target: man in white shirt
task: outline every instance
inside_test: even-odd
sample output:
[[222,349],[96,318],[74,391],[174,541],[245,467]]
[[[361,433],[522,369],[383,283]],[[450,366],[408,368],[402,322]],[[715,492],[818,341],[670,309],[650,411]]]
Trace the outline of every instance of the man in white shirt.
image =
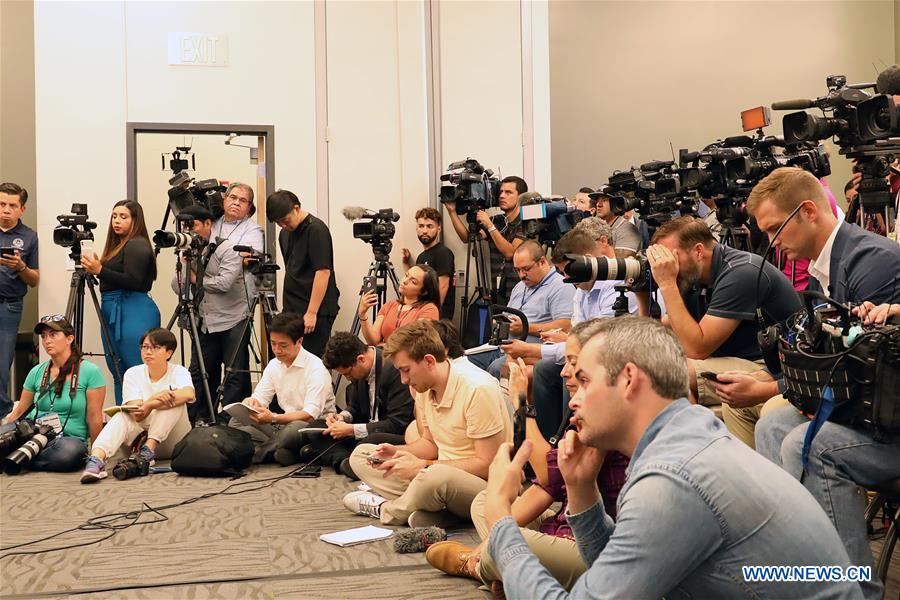
[[[299,431],[308,426],[310,422],[333,412],[335,404],[330,374],[319,358],[302,348],[304,326],[302,318],[292,313],[281,313],[273,318],[269,328],[269,339],[275,357],[266,367],[259,382],[250,397],[244,399],[243,403],[252,409],[249,417],[258,425],[239,428],[251,434],[258,448],[253,462],[261,462],[271,456],[281,464],[294,464],[301,439]],[[268,407],[275,394],[284,414],[273,413]],[[232,418],[231,426],[238,426]]]

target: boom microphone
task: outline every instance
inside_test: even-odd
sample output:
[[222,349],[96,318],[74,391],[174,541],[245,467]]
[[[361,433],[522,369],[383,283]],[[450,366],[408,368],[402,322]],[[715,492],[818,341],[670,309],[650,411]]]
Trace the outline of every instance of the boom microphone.
[[436,543],[447,539],[447,534],[444,529],[434,526],[420,527],[397,531],[394,535],[394,551],[400,553],[408,553],[423,552],[430,546]]
[[351,221],[366,218],[373,217],[376,213],[362,207],[354,206],[347,206],[342,209],[342,213],[345,218]]
[[815,101],[808,99],[793,99],[795,100],[790,100],[775,102],[770,105],[773,110],[802,110],[815,107],[816,105]]

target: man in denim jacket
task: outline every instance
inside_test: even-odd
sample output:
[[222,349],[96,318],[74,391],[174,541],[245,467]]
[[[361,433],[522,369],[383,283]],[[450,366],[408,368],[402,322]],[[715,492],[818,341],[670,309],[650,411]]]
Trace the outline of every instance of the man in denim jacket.
[[[569,501],[568,519],[588,570],[575,584],[570,593],[577,598],[742,598],[861,598],[859,583],[839,580],[851,562],[830,520],[799,482],[730,435],[725,426],[706,409],[687,403],[688,377],[685,356],[673,333],[650,319],[625,317],[605,321],[579,355],[577,376],[584,392],[571,402],[577,431],[569,431],[559,447],[559,467],[566,481]],[[502,446],[490,470],[485,515],[492,528],[488,548],[501,569],[506,595],[511,598],[563,598],[567,593],[531,553],[509,511],[521,481],[521,468],[531,447],[527,441],[511,462],[508,445]],[[613,449],[631,456],[627,481],[618,498],[618,516],[615,522],[605,513],[595,480],[605,453]],[[838,581],[751,581],[743,567],[764,566],[834,566]]]

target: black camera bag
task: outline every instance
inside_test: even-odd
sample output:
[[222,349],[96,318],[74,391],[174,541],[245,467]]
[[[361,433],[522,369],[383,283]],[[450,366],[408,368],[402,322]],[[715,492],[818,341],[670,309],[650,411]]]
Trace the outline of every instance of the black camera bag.
[[235,428],[222,425],[213,425],[193,428],[174,448],[171,464],[173,471],[183,475],[214,477],[238,476],[251,465],[255,449],[250,434]]

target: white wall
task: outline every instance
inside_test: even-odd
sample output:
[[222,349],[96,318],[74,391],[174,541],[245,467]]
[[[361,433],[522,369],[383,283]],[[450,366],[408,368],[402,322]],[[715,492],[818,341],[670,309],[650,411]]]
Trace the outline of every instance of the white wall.
[[[891,63],[894,55],[894,18],[892,2],[846,1],[783,2],[748,1],[740,2],[550,2],[550,43],[553,175],[555,193],[571,194],[583,185],[598,186],[615,170],[655,159],[671,159],[670,143],[695,150],[715,139],[741,133],[739,111],[783,99],[823,96],[827,74],[846,74],[850,82],[873,81],[878,68]],[[849,165],[832,147],[832,189],[839,197],[849,176]],[[770,133],[781,133],[781,113],[774,113]]]

